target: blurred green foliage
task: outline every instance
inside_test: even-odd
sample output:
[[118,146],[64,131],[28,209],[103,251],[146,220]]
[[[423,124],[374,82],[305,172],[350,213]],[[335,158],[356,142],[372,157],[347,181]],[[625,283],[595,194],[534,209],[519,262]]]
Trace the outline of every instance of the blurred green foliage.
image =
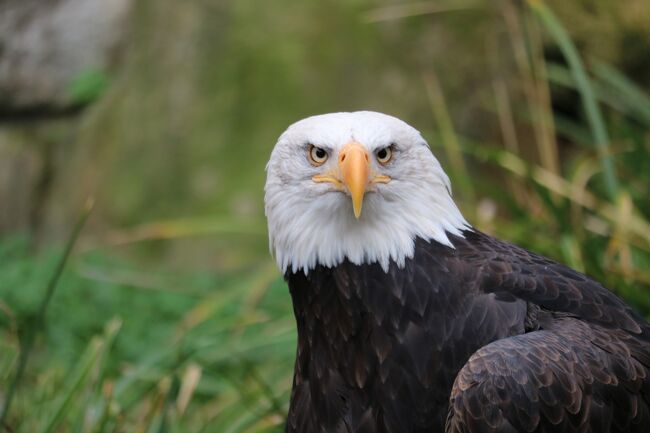
[[[452,178],[457,200],[469,220],[478,228],[554,258],[601,280],[644,314],[650,317],[650,104],[648,75],[650,5],[632,0],[624,8],[614,2],[506,1],[373,2],[366,0],[295,2],[280,0],[271,6],[251,0],[174,2],[165,0],[137,2],[125,66],[106,89],[97,76],[82,79],[76,92],[87,100],[100,96],[79,125],[80,153],[68,159],[56,187],[64,193],[57,205],[69,208],[88,192],[97,196],[97,215],[60,282],[7,423],[17,432],[166,432],[281,432],[291,384],[295,331],[289,295],[267,253],[262,201],[265,163],[276,138],[288,124],[307,115],[338,110],[372,109],[398,115],[421,130]],[[35,314],[60,252],[54,246],[35,253],[29,235],[0,239],[0,382],[5,385],[15,372],[20,343]]]
[[[260,265],[233,273],[180,272],[144,270],[123,259],[88,253],[65,272],[46,317],[46,327],[28,367],[29,373],[18,392],[8,424],[18,431],[60,431],[60,425],[84,431],[112,431],[164,422],[174,431],[228,431],[227,427],[278,426],[287,406],[295,339],[295,330],[285,288],[272,266]],[[34,258],[25,238],[13,238],[0,243],[0,310],[0,324],[10,338],[3,339],[0,361],[0,380],[7,385],[13,373],[18,354],[17,338],[33,317],[58,258],[59,252],[49,251]],[[171,407],[155,403],[168,399],[173,402]],[[192,401],[182,404],[188,392]]]
[[68,93],[67,97],[72,105],[85,105],[93,102],[99,98],[108,87],[109,83],[109,79],[105,71],[94,69],[89,69],[74,77],[68,89]]

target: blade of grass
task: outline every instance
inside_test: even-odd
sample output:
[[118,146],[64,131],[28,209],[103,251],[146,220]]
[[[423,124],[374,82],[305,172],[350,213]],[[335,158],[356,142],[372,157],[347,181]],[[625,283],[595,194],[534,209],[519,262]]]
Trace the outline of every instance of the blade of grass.
[[[590,179],[597,174],[599,169],[596,161],[589,158],[585,158],[576,165],[570,175],[569,180],[575,187],[583,190],[587,190]],[[573,201],[570,201],[571,210],[570,211],[570,217],[572,222],[571,226],[573,227],[573,235],[579,242],[584,242],[584,234],[582,221],[584,221],[584,208]]]
[[62,397],[54,413],[50,418],[42,432],[43,433],[52,433],[59,425],[72,406],[73,399],[87,382],[94,367],[98,367],[109,351],[113,341],[121,326],[121,320],[113,319],[107,325],[103,336],[93,338],[89,344],[88,348],[75,368]]
[[[497,116],[499,120],[500,129],[503,142],[506,149],[514,154],[519,154],[519,143],[514,118],[507,87],[505,82],[497,73],[493,81],[493,89],[495,97]],[[509,178],[506,181],[516,200],[521,203],[525,203],[530,198],[525,188],[521,183]]]
[[182,375],[178,395],[176,401],[176,408],[179,416],[182,416],[185,412],[201,378],[202,372],[201,366],[191,361],[187,366],[184,373]]
[[104,398],[103,405],[101,409],[101,415],[99,416],[94,429],[92,431],[99,433],[103,433],[108,430],[110,420],[112,413],[112,406],[114,401],[113,396],[113,382],[108,381],[103,384],[103,388],[102,393]]
[[576,241],[575,237],[566,234],[561,237],[560,244],[564,259],[569,266],[581,272],[585,272],[584,264],[584,260],[581,255],[580,249]]
[[262,394],[268,401],[270,406],[269,411],[281,416],[284,416],[284,409],[282,404],[276,395],[275,391],[271,387],[264,379],[259,372],[255,365],[244,359],[244,363],[246,366],[250,377],[258,386]]
[[650,98],[641,88],[631,81],[623,74],[611,65],[597,61],[593,61],[593,71],[595,76],[603,82],[607,84],[619,94],[621,101],[631,108],[635,112],[650,126]]
[[539,29],[536,22],[530,19],[529,14],[525,14],[527,19],[526,26],[528,31],[531,66],[534,78],[533,82],[536,105],[535,110],[538,127],[540,154],[543,167],[557,174],[560,174],[560,168],[557,143],[555,137],[555,129],[549,84],[545,77],[546,62],[544,57],[543,46]]
[[492,82],[496,105],[497,114],[499,121],[503,142],[507,150],[515,154],[519,154],[519,146],[510,99],[507,86],[503,79],[497,76]]
[[431,72],[424,75],[423,77],[432,112],[442,139],[442,143],[451,166],[451,172],[453,180],[459,185],[463,199],[469,203],[475,203],[473,185],[469,181],[470,177],[460,147],[459,141],[448,109],[442,89],[435,73]]
[[533,131],[540,160],[545,168],[558,174],[559,166],[557,159],[557,147],[554,137],[550,99],[547,95],[548,90],[546,81],[540,73],[540,65],[541,49],[538,35],[535,29],[529,29],[528,35],[525,31],[526,20],[520,17],[519,8],[510,1],[505,1],[502,11],[518,72],[522,80],[523,90],[531,120],[530,125]]
[[[80,424],[92,418],[89,414],[96,410],[95,402],[102,402],[107,414],[111,399],[110,392],[107,399],[103,387],[106,382],[106,370],[111,349],[113,346],[116,337],[122,326],[123,322],[121,318],[115,317],[109,321],[105,327],[103,347],[99,357],[96,363],[96,367],[90,381],[96,384],[95,390],[88,389],[88,403],[82,413],[82,419],[80,419]],[[108,388],[112,388],[111,384]],[[99,417],[96,421],[100,421]]]
[[52,276],[49,281],[43,298],[31,325],[26,331],[26,335],[21,344],[17,370],[11,385],[9,386],[0,418],[0,425],[4,425],[6,421],[15,393],[23,377],[32,348],[37,334],[44,326],[46,313],[51,299],[54,293],[61,275],[67,263],[69,257],[77,241],[79,235],[93,209],[93,200],[89,199],[86,203],[82,212],[66,244],[64,252],[59,261]]
[[594,142],[603,170],[607,194],[610,201],[615,202],[618,195],[619,186],[609,147],[610,141],[603,117],[595,97],[590,80],[586,72],[581,59],[576,48],[564,27],[552,11],[542,0],[527,0],[528,5],[555,40],[569,65],[580,94],[582,103],[591,129]]
[[477,2],[471,1],[460,2],[461,4],[457,1],[453,3],[449,2],[431,1],[419,1],[379,7],[368,11],[363,17],[364,21],[369,23],[394,20],[417,16],[441,13],[479,7]]
[[[645,124],[650,126],[650,100],[644,92],[611,66],[600,62],[594,62],[594,74],[597,79],[592,85],[596,98],[602,103]],[[571,89],[578,90],[573,78],[569,69],[563,65],[551,63],[546,68],[548,82]]]
[[109,233],[99,244],[83,245],[83,251],[98,249],[107,246],[120,246],[143,241],[173,239],[203,235],[225,235],[229,236],[240,235],[250,235],[255,236],[264,234],[266,229],[264,221],[258,219],[252,220],[239,220],[227,217],[220,218],[211,217],[207,218],[182,218],[164,221],[159,221],[143,224],[130,229],[114,231]]

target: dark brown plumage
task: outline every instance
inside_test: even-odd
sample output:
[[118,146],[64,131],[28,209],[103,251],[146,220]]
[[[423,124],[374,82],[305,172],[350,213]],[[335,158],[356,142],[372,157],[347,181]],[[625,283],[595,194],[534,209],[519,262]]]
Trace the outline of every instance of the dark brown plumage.
[[401,269],[393,263],[386,274],[378,264],[354,265],[346,261],[333,268],[318,267],[308,273],[287,273],[298,329],[298,344],[293,387],[286,431],[293,433],[332,432],[386,433],[485,432],[650,432],[650,325],[601,284],[562,265],[476,231],[467,231],[464,238],[448,235],[456,249],[417,239],[414,257]]

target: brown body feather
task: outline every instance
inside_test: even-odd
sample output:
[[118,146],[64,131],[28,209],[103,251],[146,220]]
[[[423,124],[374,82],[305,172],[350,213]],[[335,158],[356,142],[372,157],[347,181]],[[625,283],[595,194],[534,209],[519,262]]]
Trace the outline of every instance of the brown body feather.
[[456,249],[417,239],[414,257],[401,269],[392,263],[387,273],[378,264],[356,265],[346,262],[332,268],[318,267],[308,273],[287,273],[298,329],[298,342],[294,381],[286,430],[291,433],[340,432],[414,433],[419,432],[650,432],[650,326],[604,286],[573,270],[525,250],[474,231],[467,231],[464,238],[449,235]]

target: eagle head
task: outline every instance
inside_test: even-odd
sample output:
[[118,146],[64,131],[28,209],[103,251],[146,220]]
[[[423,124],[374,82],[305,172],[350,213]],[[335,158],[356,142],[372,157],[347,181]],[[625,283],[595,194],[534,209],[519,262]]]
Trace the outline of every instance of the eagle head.
[[451,198],[450,180],[418,131],[396,117],[374,112],[362,111],[326,114],[306,118],[291,125],[280,137],[272,152],[267,168],[265,191],[265,211],[268,222],[270,247],[282,272],[308,271],[318,266],[333,267],[346,260],[355,264],[378,263],[387,271],[391,261],[402,267],[406,259],[413,256],[415,238],[433,240],[452,247],[447,234],[460,235],[469,226]]

